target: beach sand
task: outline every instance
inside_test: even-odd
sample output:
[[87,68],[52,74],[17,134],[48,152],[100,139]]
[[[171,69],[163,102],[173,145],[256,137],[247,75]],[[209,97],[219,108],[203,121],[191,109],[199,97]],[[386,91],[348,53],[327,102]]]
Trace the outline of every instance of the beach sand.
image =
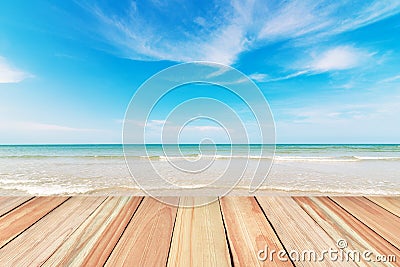
[[[224,197],[208,205],[194,208],[168,206],[149,197],[0,197],[0,261],[2,266],[97,266],[101,265],[114,266],[258,266],[399,266],[400,249],[400,198],[372,197]],[[329,249],[338,251],[339,256],[336,262],[326,254],[323,261],[308,260],[308,252],[313,251],[319,256]],[[369,259],[376,260],[376,255],[386,255],[386,261],[398,262],[369,262],[361,257],[359,262],[353,252],[370,251]],[[182,197],[173,199],[181,206],[196,203],[200,199]],[[345,254],[350,256],[349,260],[339,258]],[[289,259],[288,253],[294,258]]]

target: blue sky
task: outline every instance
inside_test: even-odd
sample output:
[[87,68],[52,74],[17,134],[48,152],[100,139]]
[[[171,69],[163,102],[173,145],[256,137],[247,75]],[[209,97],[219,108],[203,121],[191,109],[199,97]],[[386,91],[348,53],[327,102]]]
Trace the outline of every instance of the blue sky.
[[[254,80],[269,102],[275,119],[278,143],[400,143],[400,1],[306,1],[162,1],[72,1],[17,1],[0,2],[0,143],[120,143],[124,114],[132,95],[143,82],[157,72],[175,64],[195,60],[205,60],[229,65],[236,68]],[[196,125],[213,136],[214,125]]]

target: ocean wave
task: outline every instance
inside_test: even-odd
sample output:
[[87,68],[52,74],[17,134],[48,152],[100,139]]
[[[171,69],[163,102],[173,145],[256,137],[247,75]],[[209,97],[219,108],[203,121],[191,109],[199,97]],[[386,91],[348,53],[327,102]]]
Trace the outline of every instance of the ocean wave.
[[368,161],[376,161],[380,160],[389,161],[393,161],[400,160],[400,157],[396,157],[368,156],[349,156],[327,157],[318,157],[298,156],[275,156],[274,160],[279,161],[298,161],[319,162],[347,162]]
[[47,159],[60,159],[64,158],[75,159],[84,159],[103,160],[118,159],[123,160],[124,158],[133,159],[144,160],[148,159],[157,161],[158,160],[162,161],[171,160],[193,160],[204,159],[227,160],[237,159],[260,160],[269,160],[273,159],[276,161],[295,161],[318,162],[345,162],[368,161],[400,161],[400,156],[290,156],[277,155],[273,157],[271,156],[243,155],[210,155],[188,154],[189,155],[177,156],[154,155],[144,156],[128,156],[124,157],[123,155],[24,155],[0,156],[0,159],[30,159],[34,160]]
[[330,157],[319,157],[301,156],[275,156],[274,160],[277,161],[297,161],[316,162],[350,162],[359,161],[361,160],[354,156],[350,156]]
[[362,157],[356,156],[357,159],[364,160],[400,160],[400,157]]
[[161,156],[140,156],[138,157],[132,156],[128,158],[137,158],[144,159],[157,160],[161,159]]
[[50,159],[55,158],[53,159],[62,158],[74,158],[91,159],[89,158],[98,159],[113,159],[124,158],[124,156],[114,155],[7,155],[3,156],[0,156],[0,158],[9,159]]
[[[125,185],[95,186],[88,184],[78,184],[74,185],[60,184],[41,184],[27,180],[14,183],[7,183],[0,184],[0,194],[23,195],[37,195],[41,196],[62,195],[96,195],[100,196],[113,195],[142,195],[146,194],[139,186],[133,185]],[[306,194],[315,195],[324,194],[353,195],[399,195],[400,191],[396,188],[387,185],[379,188],[365,185],[361,187],[354,188],[344,187],[339,188],[335,185],[331,184],[315,184],[312,188],[299,185],[294,185],[290,186],[269,184],[260,187],[255,194],[261,194],[286,193],[290,195],[302,195]],[[191,188],[190,190],[207,193],[211,196],[215,193],[220,193],[222,189],[226,189],[226,192],[237,194],[249,195],[249,185],[240,183],[233,188],[218,184],[201,188]],[[162,195],[182,195],[187,191],[183,190],[173,190],[169,187],[161,188],[155,185],[151,188],[147,188],[148,191]]]
[[94,187],[90,185],[85,185],[79,184],[75,185],[57,184],[46,184],[32,183],[31,181],[25,182],[19,181],[21,182],[16,181],[15,183],[0,183],[0,192],[4,194],[4,191],[13,193],[11,195],[28,195],[41,196],[64,195],[111,195],[115,194],[119,195],[122,194],[127,193],[131,194],[137,192],[142,192],[140,187],[132,185],[133,186],[112,186]]
[[92,189],[88,187],[82,186],[75,186],[53,185],[43,185],[23,184],[25,183],[18,184],[17,183],[10,185],[4,185],[0,186],[1,191],[5,190],[10,191],[17,195],[27,195],[25,194],[31,195],[40,196],[63,195],[78,195],[87,193],[91,191]]
[[345,195],[352,196],[357,195],[357,196],[361,195],[368,196],[399,196],[399,190],[394,190],[390,188],[383,188],[379,189],[375,188],[348,188],[344,187],[340,188],[317,188],[311,189],[307,188],[295,187],[291,188],[282,186],[261,186],[257,192],[262,194],[263,192],[267,193],[273,191],[271,192],[277,191],[284,192],[290,195],[325,195],[323,196],[330,195]]

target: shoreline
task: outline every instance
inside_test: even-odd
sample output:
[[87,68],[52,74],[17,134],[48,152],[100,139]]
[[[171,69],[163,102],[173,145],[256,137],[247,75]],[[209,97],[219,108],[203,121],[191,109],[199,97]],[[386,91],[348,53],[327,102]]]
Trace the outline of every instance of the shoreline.
[[166,189],[164,190],[156,190],[156,192],[146,192],[141,189],[133,188],[122,188],[114,189],[112,188],[98,189],[91,191],[79,193],[63,193],[41,194],[15,191],[5,192],[1,192],[3,190],[0,187],[0,197],[55,197],[59,196],[68,197],[105,197],[110,196],[117,197],[136,196],[138,197],[165,196],[197,197],[250,197],[265,196],[288,197],[304,196],[309,197],[327,197],[331,196],[346,197],[356,197],[360,196],[369,197],[400,197],[400,190],[394,190],[392,194],[388,192],[382,193],[366,193],[361,190],[358,192],[338,192],[325,190],[321,191],[316,190],[312,191],[294,190],[289,189],[285,190],[279,189],[260,189],[253,193],[249,193],[247,189],[243,189],[235,190],[224,195],[220,195],[212,193],[212,189],[208,188],[200,190],[196,196],[192,191],[186,194],[179,192]]

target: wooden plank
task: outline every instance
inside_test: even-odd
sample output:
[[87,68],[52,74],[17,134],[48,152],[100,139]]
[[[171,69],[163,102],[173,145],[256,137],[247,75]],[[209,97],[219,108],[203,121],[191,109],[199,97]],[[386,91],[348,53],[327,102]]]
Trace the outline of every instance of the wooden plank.
[[[363,252],[368,250],[374,253],[370,255],[370,259],[374,259],[375,256],[380,255],[398,255],[400,251],[393,246],[365,225],[335,203],[327,197],[315,197],[311,198],[307,197],[296,197],[295,200],[308,214],[312,218],[335,240],[345,240],[348,246],[343,250],[349,253],[348,255],[355,256],[349,252],[356,251]],[[371,262],[367,262],[360,256],[351,257],[357,259],[357,264],[361,266],[370,266]],[[394,266],[387,263],[381,263],[375,262],[373,266]]]
[[[263,266],[265,263],[268,266],[293,266],[290,261],[284,262],[268,257],[268,253],[272,250],[279,251],[284,249],[273,229],[267,220],[254,197],[222,197],[220,202],[232,254],[233,262],[235,266]],[[266,260],[261,260],[257,257],[266,257]],[[259,250],[264,252],[259,254]]]
[[0,247],[2,247],[26,229],[35,223],[48,213],[68,199],[65,197],[39,197],[27,202],[26,202],[10,212],[0,218]]
[[400,217],[400,198],[398,197],[368,197],[366,198],[378,205],[392,213],[399,217]]
[[19,206],[25,202],[33,198],[31,197],[0,197],[0,217],[4,215],[6,213]]
[[400,218],[384,209],[372,202],[362,197],[334,197],[333,200],[342,207],[373,230],[399,249],[400,247],[400,236],[399,232],[400,226]]
[[127,225],[136,211],[141,202],[143,198],[132,197],[127,205],[126,204],[120,213],[101,235],[93,247],[93,250],[88,254],[87,258],[83,261],[82,266],[95,266],[104,265],[105,263],[125,229]]
[[[272,224],[287,251],[293,259],[296,266],[338,266],[337,263],[332,261],[327,258],[323,261],[308,260],[308,255],[302,259],[302,254],[306,251],[313,251],[318,255],[317,260],[323,251],[337,248],[336,243],[313,219],[309,217],[307,213],[291,198],[287,197],[256,197],[268,218]],[[358,266],[355,264],[350,262],[346,262],[346,266]]]
[[142,197],[108,197],[95,211],[57,250],[45,263],[43,266],[101,266],[105,263],[113,248],[114,248],[126,226],[133,215],[142,199]]
[[177,210],[177,208],[160,202],[152,198],[146,197],[143,201],[134,215],[106,263],[106,266],[161,266],[166,264],[172,232]]
[[35,266],[43,264],[51,255],[88,217],[106,198],[100,197],[74,197],[68,200],[10,242],[0,250],[0,262],[5,266]]
[[229,266],[231,265],[229,252],[223,225],[222,217],[218,201],[215,201],[207,205],[196,207],[197,203],[203,201],[199,198],[185,197],[181,199],[175,224],[168,262],[168,266]]

